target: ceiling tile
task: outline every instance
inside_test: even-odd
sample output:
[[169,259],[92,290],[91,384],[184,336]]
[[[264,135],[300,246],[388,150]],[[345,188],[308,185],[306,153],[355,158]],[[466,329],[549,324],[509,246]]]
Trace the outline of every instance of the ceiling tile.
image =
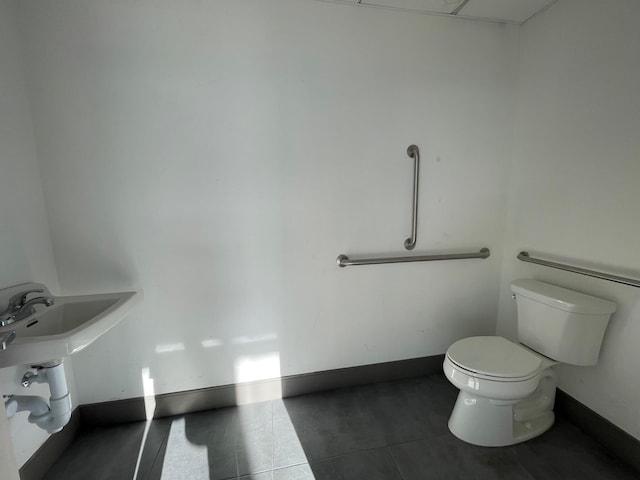
[[522,23],[555,0],[469,0],[469,2],[462,8],[458,14],[460,16],[465,16],[506,21],[511,22]]
[[461,2],[463,0],[362,0],[362,4],[400,8],[423,12],[440,13],[452,13]]

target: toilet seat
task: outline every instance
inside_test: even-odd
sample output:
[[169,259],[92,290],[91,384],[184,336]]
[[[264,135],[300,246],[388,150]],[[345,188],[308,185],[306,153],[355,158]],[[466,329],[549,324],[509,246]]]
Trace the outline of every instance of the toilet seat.
[[519,382],[528,380],[540,374],[544,366],[543,358],[529,350],[502,337],[496,336],[481,336],[466,338],[458,341],[451,345],[446,353],[447,360],[470,376],[494,381],[507,382]]

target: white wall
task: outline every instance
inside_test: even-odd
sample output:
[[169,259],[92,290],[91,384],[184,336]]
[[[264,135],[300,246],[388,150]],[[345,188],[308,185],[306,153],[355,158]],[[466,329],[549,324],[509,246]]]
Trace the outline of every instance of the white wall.
[[[63,0],[55,2],[20,2],[40,160],[61,284],[66,294],[143,287],[146,299],[136,313],[77,357],[75,369],[82,403],[141,396],[143,372],[148,369],[158,394],[280,374],[284,375],[442,353],[453,340],[469,335],[494,333],[506,211],[506,176],[516,28],[311,1],[110,2]],[[423,149],[418,252],[492,249],[492,258],[485,260],[337,269],[336,255],[399,254],[410,229],[412,162],[404,153],[411,142]]]
[[[0,289],[29,281],[43,282],[56,292],[58,283],[52,248],[49,226],[45,210],[35,143],[26,88],[13,2],[0,0]],[[26,421],[27,413],[20,413],[8,423],[2,411],[0,422],[0,462],[3,478],[17,478],[16,462],[21,466],[48,436],[44,431]],[[36,385],[29,390],[21,388],[19,381],[26,369],[22,368],[0,368],[0,392],[4,395],[17,393],[41,395],[48,399],[49,393],[47,386]]]
[[518,251],[529,249],[541,256],[640,277],[640,223],[638,219],[640,168],[640,57],[637,52],[640,41],[640,3],[632,0],[601,1],[563,0],[522,28],[519,83],[512,172],[498,331],[511,337],[515,334],[515,306],[510,297],[509,282],[517,277],[533,277],[616,301],[619,309],[610,322],[597,366],[588,368],[561,366],[560,371],[560,388],[639,439],[640,419],[636,402],[640,395],[637,368],[640,363],[640,296],[638,289],[519,262],[515,258]]
[[[57,282],[36,158],[38,150],[63,293],[145,288],[146,300],[130,318],[77,357],[82,403],[142,395],[142,377],[147,368],[158,393],[224,384],[278,373],[282,375],[442,353],[453,340],[468,335],[493,333],[495,315],[500,333],[513,337],[515,312],[507,284],[515,277],[532,276],[612,299],[620,305],[606,335],[600,364],[593,368],[561,368],[561,388],[639,438],[633,401],[640,393],[633,379],[640,307],[636,290],[525,264],[514,259],[521,249],[638,275],[636,204],[640,151],[635,134],[639,123],[637,2],[562,1],[523,28],[521,43],[514,27],[306,1],[216,2],[62,0],[45,4],[31,0],[18,3],[37,143],[34,139],[11,1],[0,0],[0,263],[0,287],[30,280],[43,281],[56,290]],[[421,146],[423,161],[418,251],[492,248],[490,260],[336,269],[336,254],[398,254],[409,229],[411,162],[403,152],[411,142]],[[11,426],[19,466],[40,444],[46,435],[19,418]],[[0,372],[2,393],[14,393],[21,369],[5,369]],[[0,460],[10,462],[6,428],[0,423]],[[266,371],[250,370],[263,358]],[[515,73],[520,85],[514,98]]]

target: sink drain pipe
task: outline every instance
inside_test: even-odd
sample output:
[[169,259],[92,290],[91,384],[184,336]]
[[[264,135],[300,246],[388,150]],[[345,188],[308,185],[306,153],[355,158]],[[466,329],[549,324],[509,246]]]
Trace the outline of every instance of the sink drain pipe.
[[62,361],[57,365],[40,368],[36,374],[29,372],[23,377],[22,384],[27,387],[34,383],[49,383],[51,396],[48,404],[43,397],[28,395],[12,395],[4,402],[8,418],[12,418],[17,413],[23,411],[31,412],[27,420],[51,434],[58,432],[69,422],[71,415],[71,402]]

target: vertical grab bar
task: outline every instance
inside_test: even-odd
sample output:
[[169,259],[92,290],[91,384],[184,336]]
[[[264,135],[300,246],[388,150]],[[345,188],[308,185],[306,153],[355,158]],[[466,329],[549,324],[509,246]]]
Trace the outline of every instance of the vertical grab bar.
[[409,157],[414,159],[414,174],[413,197],[412,222],[412,230],[411,237],[406,239],[404,243],[405,250],[413,250],[416,244],[417,238],[418,198],[419,163],[420,160],[419,149],[416,145],[410,145],[407,149],[407,154]]

